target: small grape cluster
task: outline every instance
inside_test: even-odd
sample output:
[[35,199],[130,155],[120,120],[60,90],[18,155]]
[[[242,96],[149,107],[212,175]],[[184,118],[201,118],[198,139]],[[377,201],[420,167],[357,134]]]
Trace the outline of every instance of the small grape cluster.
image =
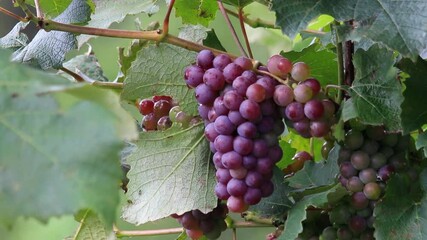
[[199,118],[193,118],[180,109],[176,102],[173,101],[172,97],[168,96],[154,96],[150,99],[144,99],[139,102],[138,108],[140,112],[143,116],[141,123],[141,127],[146,131],[166,130],[172,126],[172,123],[178,123],[184,128],[199,121]]
[[272,194],[274,187],[271,180],[273,168],[276,162],[280,160],[283,154],[278,142],[278,137],[284,130],[284,125],[280,112],[280,108],[273,99],[278,82],[270,77],[256,74],[253,70],[253,65],[250,59],[242,57],[236,58],[234,61],[224,54],[216,56],[210,51],[202,50],[198,55],[196,64],[186,68],[184,78],[189,87],[195,88],[195,96],[200,105],[198,109],[200,115],[205,122],[205,136],[210,143],[210,147],[213,154],[213,162],[217,170],[216,174],[217,184],[214,191],[220,200],[227,200],[227,205],[230,211],[239,213],[247,210],[249,206],[259,203],[262,197],[266,197]]
[[[282,107],[282,114],[288,122],[290,127],[294,128],[301,136],[306,138],[326,136],[330,131],[330,127],[334,122],[335,104],[321,93],[321,86],[318,80],[314,78],[309,78],[310,72],[308,65],[302,62],[298,62],[293,65],[289,60],[280,55],[274,55],[268,60],[267,67],[269,72],[283,78],[288,78],[297,82],[298,83],[293,89],[286,85],[282,85],[276,88],[274,98],[276,103]],[[290,73],[290,78],[288,76]]]
[[195,210],[189,211],[181,215],[173,214],[172,217],[177,219],[178,221],[185,229],[187,236],[193,239],[198,239],[204,236],[209,239],[216,239],[220,237],[221,233],[227,229],[227,225],[224,219],[227,217],[228,211],[226,205],[219,203],[217,207],[210,212],[206,214],[203,213],[199,210]]

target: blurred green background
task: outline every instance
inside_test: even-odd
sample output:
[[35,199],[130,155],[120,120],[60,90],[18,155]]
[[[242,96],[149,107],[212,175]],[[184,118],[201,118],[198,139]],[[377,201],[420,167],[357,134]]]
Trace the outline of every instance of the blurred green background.
[[[59,218],[52,218],[46,223],[41,223],[37,220],[20,218],[12,230],[5,236],[1,236],[0,239],[11,240],[57,240],[72,236],[79,225],[72,216],[64,216]],[[247,31],[255,58],[262,62],[266,62],[268,57],[283,50],[288,51],[292,49],[292,41],[281,34],[280,30],[268,30],[260,28],[254,29],[247,27]],[[128,39],[120,39],[99,37],[88,41],[98,58],[106,76],[112,81],[116,78],[119,68],[117,61],[118,57],[118,47],[128,47],[132,41]],[[229,30],[221,14],[218,12],[216,20],[211,23],[209,27],[214,29],[220,40],[228,52],[238,55],[240,54],[233,40]],[[163,2],[160,12],[150,17],[145,14],[141,14],[133,16],[129,16],[121,23],[115,23],[110,28],[136,30],[135,19],[139,18],[143,27],[147,26],[151,21],[157,21],[162,22],[166,11],[166,7]],[[174,227],[180,227],[176,220],[170,218],[142,225],[137,227],[126,223],[118,219],[117,226],[121,229],[125,230],[138,229],[158,229]],[[272,232],[275,228],[237,229],[238,239],[265,239],[266,234]],[[274,14],[268,10],[265,6],[255,3],[245,8],[245,12],[250,13],[256,13],[256,17],[262,18],[266,20],[274,21]],[[4,36],[17,23],[16,20],[0,13],[0,36]],[[180,18],[175,18],[174,12],[170,21],[171,33],[177,35],[182,24]],[[172,240],[177,238],[178,234],[168,235],[148,237],[135,237],[131,239],[159,240]],[[5,1],[0,1],[0,6],[13,11],[21,15],[23,15],[20,9],[14,9],[10,0]],[[88,46],[84,45],[81,49],[72,51],[67,55],[67,59],[87,51]],[[241,39],[243,40],[237,19],[230,17]],[[25,32],[31,37],[35,34],[37,30],[34,26],[30,26]],[[223,240],[232,238],[231,231],[228,230],[222,234],[221,239]],[[233,215],[234,220],[241,220],[240,215]],[[125,196],[121,192],[123,201],[125,201]],[[30,198],[27,204],[31,204]],[[118,215],[120,215],[120,209],[118,209]]]

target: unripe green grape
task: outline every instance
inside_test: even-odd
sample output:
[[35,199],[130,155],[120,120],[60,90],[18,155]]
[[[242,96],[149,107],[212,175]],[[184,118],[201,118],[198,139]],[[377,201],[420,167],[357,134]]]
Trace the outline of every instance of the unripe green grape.
[[349,149],[351,150],[355,150],[360,148],[361,147],[362,147],[364,140],[364,138],[361,132],[353,130],[350,130],[350,131],[346,133],[344,141],[344,146]]
[[367,184],[364,186],[363,192],[368,199],[372,200],[376,200],[380,198],[382,192],[380,186],[376,183],[372,182]]
[[169,112],[169,117],[172,122],[176,122],[176,117],[177,113],[182,111],[180,107],[179,106],[175,106],[171,108]]

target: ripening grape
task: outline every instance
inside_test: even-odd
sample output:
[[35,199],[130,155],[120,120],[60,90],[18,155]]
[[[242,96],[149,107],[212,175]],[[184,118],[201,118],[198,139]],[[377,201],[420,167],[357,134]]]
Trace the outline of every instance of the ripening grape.
[[154,102],[153,100],[149,99],[144,99],[139,102],[139,110],[142,115],[146,115],[152,112],[153,112]]
[[217,69],[213,68],[211,68],[206,71],[203,76],[203,82],[213,90],[217,91],[221,90],[224,87],[225,81],[224,77],[221,71]]
[[277,85],[275,88],[275,90],[273,96],[274,102],[278,105],[282,107],[286,107],[288,105],[294,100],[294,96],[292,88],[286,85]]
[[293,65],[291,73],[292,78],[297,81],[302,81],[307,79],[310,75],[310,70],[308,66],[308,65],[303,62],[298,62]]
[[312,99],[313,97],[313,91],[309,86],[302,84],[298,84],[294,89],[294,98],[297,102],[301,103],[305,103]]
[[223,71],[226,66],[232,62],[232,61],[228,55],[224,54],[219,54],[221,55],[216,56],[213,61],[213,67],[220,70],[221,71]]
[[288,59],[283,57],[280,55],[273,55],[268,59],[267,66],[269,72],[273,74],[282,78],[286,78],[287,75],[291,72],[292,68],[292,63]]

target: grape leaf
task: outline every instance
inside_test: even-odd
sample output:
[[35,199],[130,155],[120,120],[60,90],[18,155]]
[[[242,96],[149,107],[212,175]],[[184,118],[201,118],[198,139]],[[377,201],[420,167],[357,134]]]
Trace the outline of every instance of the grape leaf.
[[76,216],[76,220],[80,222],[80,224],[72,240],[112,240],[116,239],[115,234],[111,232],[106,229],[104,224],[101,220],[97,215],[97,214],[89,210],[83,210]]
[[226,50],[221,43],[216,34],[214,29],[211,29],[211,30],[207,32],[207,38],[203,41],[203,45],[226,52]]
[[[15,52],[12,57],[13,61],[22,62],[27,62],[43,69],[56,68],[60,68],[67,52],[75,48],[77,43],[74,34],[66,32],[54,31],[47,32],[43,30],[40,30],[29,44],[23,48],[20,49]],[[83,23],[89,20],[90,8],[86,0],[73,0],[66,10],[52,20],[62,23]]]
[[384,0],[370,1],[363,0],[353,1],[337,0],[339,1],[317,0],[307,0],[289,1],[273,0],[273,10],[275,10],[277,17],[276,25],[281,26],[284,33],[288,34],[292,38],[299,32],[307,27],[309,22],[321,14],[327,14],[332,16],[339,21],[354,20],[355,27],[351,28],[348,34],[341,38],[348,38],[357,41],[361,39],[369,40],[376,43],[381,43],[385,45],[389,48],[397,50],[405,56],[415,58],[421,51],[427,47],[427,17],[425,13],[427,9],[427,2],[409,1],[388,1]]
[[183,78],[183,75],[185,67],[192,64],[195,60],[195,53],[178,47],[162,43],[158,45],[151,45],[143,49],[138,52],[136,60],[132,62],[132,66],[128,71],[124,84],[124,88],[122,94],[122,99],[130,101],[133,101],[139,98],[149,98],[155,95],[168,95],[177,100],[184,111],[191,115],[197,114],[197,104],[192,90],[188,88]]
[[427,156],[427,132],[422,132],[424,133],[419,134],[416,142],[416,146],[417,150],[422,149],[423,149],[424,155],[425,156]]
[[279,169],[283,169],[287,167],[288,165],[292,163],[292,159],[294,156],[296,152],[296,149],[291,146],[291,144],[287,142],[282,139],[280,139],[279,142],[279,144],[283,152],[283,154],[282,159],[278,162],[276,164],[277,167],[279,167]]
[[15,50],[26,46],[28,41],[28,37],[26,34],[22,33],[22,30],[30,23],[18,22],[14,27],[8,34],[1,38],[0,39],[0,48],[10,48],[15,49]]
[[187,23],[196,25],[200,24],[204,26],[208,26],[209,22],[215,19],[216,13],[218,9],[217,1],[209,0],[176,0],[174,6],[176,10],[176,16],[182,18],[183,23]]
[[325,161],[316,163],[312,161],[306,161],[302,170],[298,171],[295,175],[286,179],[289,184],[289,186],[298,189],[304,189],[313,188],[323,186],[330,185],[336,182],[336,178],[339,173],[339,168],[337,163],[339,152],[340,147],[337,143],[329,154],[328,159]]
[[318,50],[321,46],[318,44],[312,44],[312,45],[304,49],[300,52],[294,52],[280,53],[284,56],[293,62],[304,62],[310,66],[311,76],[319,80],[322,86],[325,86],[329,84],[335,84],[337,81],[337,67],[336,54],[330,50],[326,49]]
[[412,131],[417,129],[427,122],[427,103],[421,100],[424,98],[427,91],[427,82],[425,81],[425,77],[427,74],[427,61],[423,61],[420,57],[415,64],[408,59],[403,59],[398,63],[398,67],[403,71],[409,74],[410,76],[404,83],[406,87],[403,94],[404,100],[401,106],[402,108],[401,119],[402,117],[402,125],[404,133],[408,133]]
[[[153,14],[159,11],[159,7],[157,1],[149,0],[123,0],[119,1],[113,0],[93,0],[95,7],[95,13],[91,15],[91,19],[88,23],[88,27],[103,28],[107,28],[113,23],[117,23],[122,22],[127,15],[131,15],[141,13]],[[77,37],[78,43],[79,48],[86,42],[90,39],[96,37],[91,35],[81,35]]]
[[166,217],[173,213],[181,214],[193,209],[199,209],[205,213],[213,210],[217,204],[217,200],[214,194],[214,170],[210,162],[211,155],[208,144],[204,137],[204,131],[203,122],[192,127],[183,130],[175,126],[163,132],[159,131],[141,133],[139,142],[136,142],[137,147],[127,159],[131,169],[127,175],[130,180],[128,187],[128,205],[124,207],[122,216],[125,221],[138,225]]
[[[40,7],[44,15],[47,16],[53,17],[58,15],[63,12],[72,1],[73,0],[52,0],[48,1],[39,1]],[[90,0],[86,0],[87,4],[92,8],[92,11],[94,8],[94,3]],[[30,1],[26,1],[26,3],[31,4],[29,5],[35,6],[34,0],[28,0]]]
[[397,78],[397,69],[393,67],[394,61],[393,53],[383,48],[379,48],[377,45],[370,48],[368,52],[360,49],[355,53],[353,61],[356,71],[355,76],[355,80],[349,90],[352,100],[344,105],[343,116],[343,120],[346,121],[350,119],[349,117],[358,117],[362,123],[373,125],[384,125],[390,130],[401,130],[401,118],[400,120],[401,108],[400,106],[403,101],[402,88]]
[[402,239],[421,240],[427,238],[427,170],[424,170],[420,175],[420,182],[418,183],[410,180],[403,175],[395,174],[387,183],[386,191],[384,197],[374,209],[374,214],[375,220],[374,224],[375,230],[375,239],[399,240]]
[[293,240],[297,238],[298,234],[302,232],[303,228],[302,223],[306,218],[306,211],[307,207],[311,206],[320,208],[327,204],[330,199],[335,199],[346,194],[346,190],[339,184],[337,184],[322,192],[306,196],[295,204],[288,212],[287,219],[284,226],[284,230],[278,240]]
[[206,39],[208,35],[207,32],[209,29],[203,26],[199,25],[186,25],[182,27],[181,26],[180,31],[178,37],[189,41],[195,42],[199,44],[203,44],[203,40]]
[[[0,56],[0,125],[0,186],[0,224],[12,224],[19,216],[32,217],[45,222],[51,217],[74,213],[81,209],[93,209],[109,225],[115,220],[116,208],[119,203],[118,186],[122,176],[119,163],[119,154],[122,147],[124,136],[130,137],[136,134],[136,128],[133,120],[119,107],[117,94],[87,85],[74,84],[58,76],[52,75],[18,64],[10,63],[3,51]],[[78,96],[85,91],[84,101]],[[31,198],[31,204],[27,203]]]
[[241,7],[242,8],[256,1],[254,0],[223,0],[224,3],[237,7]]
[[[94,53],[86,53],[88,54],[80,55],[76,56],[63,64],[63,68],[64,67],[71,71],[77,73],[75,74],[79,74],[80,72],[88,77],[93,80],[100,81],[108,81],[108,79],[104,76],[103,71],[103,70],[100,65],[97,58]],[[73,80],[75,79],[70,76],[71,75],[66,74],[63,75]]]
[[262,217],[268,218],[275,217],[280,217],[284,215],[287,211],[293,204],[293,203],[288,197],[289,188],[283,180],[284,176],[283,172],[279,168],[274,168],[274,174],[272,180],[274,184],[275,190],[271,196],[262,199],[261,202],[256,205],[251,206],[249,210],[250,211],[254,212]]

